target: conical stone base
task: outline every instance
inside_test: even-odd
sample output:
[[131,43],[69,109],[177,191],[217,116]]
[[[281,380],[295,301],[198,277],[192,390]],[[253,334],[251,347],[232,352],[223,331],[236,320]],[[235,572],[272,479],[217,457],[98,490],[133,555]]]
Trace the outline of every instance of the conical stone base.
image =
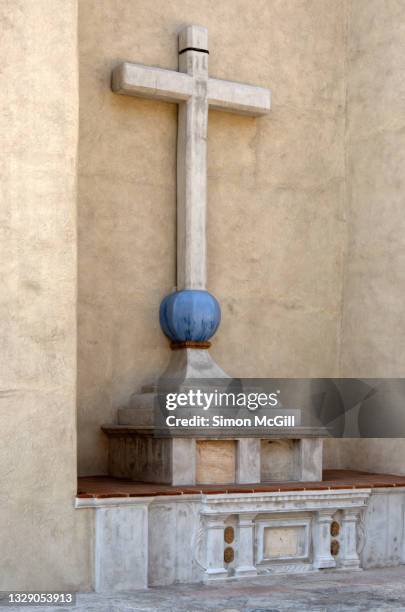
[[193,388],[204,388],[204,380],[230,380],[229,376],[217,365],[207,350],[203,349],[191,349],[185,348],[172,351],[168,366],[156,383],[143,392],[132,394],[128,407],[120,408],[118,412],[118,423],[122,425],[141,426],[154,426],[154,412],[159,394],[174,392],[178,393]]
[[[167,393],[183,393],[192,389],[212,392],[212,388],[228,390],[235,381],[216,364],[207,350],[183,348],[173,351],[167,368],[156,382],[141,392],[132,395],[129,405],[118,410],[118,425],[103,426],[104,432],[109,436],[109,472],[112,476],[130,478],[137,481],[161,483],[173,485],[187,484],[258,483],[266,472],[262,466],[262,450],[260,438],[251,438],[247,432],[223,431],[209,432],[202,428],[189,429],[185,431],[180,428],[171,428],[164,425],[168,414],[165,399]],[[287,473],[281,480],[292,480],[318,481],[322,479],[322,441],[318,438],[296,440],[291,449],[294,474]],[[291,432],[264,434],[262,439],[288,438]],[[191,413],[194,408],[185,405],[181,410],[181,417],[185,416],[189,407]],[[294,431],[297,438],[310,432]],[[227,466],[225,450],[229,455]]]

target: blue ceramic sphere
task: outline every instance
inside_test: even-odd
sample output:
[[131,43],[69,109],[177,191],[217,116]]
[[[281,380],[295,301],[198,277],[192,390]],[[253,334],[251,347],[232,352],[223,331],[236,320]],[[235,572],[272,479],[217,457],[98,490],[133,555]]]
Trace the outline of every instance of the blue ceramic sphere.
[[215,333],[220,323],[221,317],[221,313],[219,304],[215,297],[206,291],[200,290],[182,290],[171,294],[164,298],[160,306],[160,325],[165,335],[173,342],[185,342],[189,341],[200,342],[208,341]]

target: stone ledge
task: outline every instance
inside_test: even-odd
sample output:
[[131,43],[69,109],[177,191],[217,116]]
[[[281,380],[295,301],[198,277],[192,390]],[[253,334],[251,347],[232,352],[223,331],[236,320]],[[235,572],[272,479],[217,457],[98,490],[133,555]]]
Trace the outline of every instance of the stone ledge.
[[[168,428],[160,429],[153,424],[144,425],[106,424],[101,426],[101,430],[109,437],[152,437],[158,439],[188,438],[221,440],[226,439],[259,438],[262,439],[280,439],[284,438],[291,439],[316,438],[323,438],[328,437],[326,429],[322,427],[294,427],[293,434],[290,427],[278,428],[270,433],[268,428],[256,427],[252,429],[241,429],[235,436],[235,429],[231,427],[224,428],[220,427],[210,428],[173,428],[169,430]],[[123,408],[122,411],[126,411],[125,414],[132,409],[127,409]]]

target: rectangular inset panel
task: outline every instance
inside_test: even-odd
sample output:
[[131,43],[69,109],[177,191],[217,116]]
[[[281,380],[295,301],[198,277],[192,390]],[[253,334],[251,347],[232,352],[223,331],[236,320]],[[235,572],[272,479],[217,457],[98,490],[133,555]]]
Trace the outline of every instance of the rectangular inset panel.
[[264,563],[284,561],[301,561],[308,560],[309,550],[310,516],[304,516],[299,518],[259,519],[256,525],[256,562],[260,564]]
[[297,440],[261,440],[261,482],[297,480]]
[[305,526],[292,526],[290,527],[265,527],[263,537],[263,559],[271,559],[297,557],[302,557],[305,551],[304,545],[305,541]]
[[199,484],[227,484],[235,482],[236,444],[235,440],[201,440],[197,442],[196,482]]

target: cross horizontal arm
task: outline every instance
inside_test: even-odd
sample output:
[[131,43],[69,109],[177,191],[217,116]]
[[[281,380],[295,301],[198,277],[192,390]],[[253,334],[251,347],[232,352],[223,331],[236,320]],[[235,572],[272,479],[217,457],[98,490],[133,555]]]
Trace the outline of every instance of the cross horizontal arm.
[[139,64],[124,62],[116,67],[112,73],[112,90],[116,93],[148,98],[160,99],[160,100],[177,103],[189,99],[193,92],[193,78],[184,73],[153,67],[146,66]]
[[267,89],[255,86],[247,85],[229,81],[210,78],[208,81],[208,101],[210,108],[243,114],[253,116],[258,116],[266,114],[270,111],[271,101],[271,92]]

